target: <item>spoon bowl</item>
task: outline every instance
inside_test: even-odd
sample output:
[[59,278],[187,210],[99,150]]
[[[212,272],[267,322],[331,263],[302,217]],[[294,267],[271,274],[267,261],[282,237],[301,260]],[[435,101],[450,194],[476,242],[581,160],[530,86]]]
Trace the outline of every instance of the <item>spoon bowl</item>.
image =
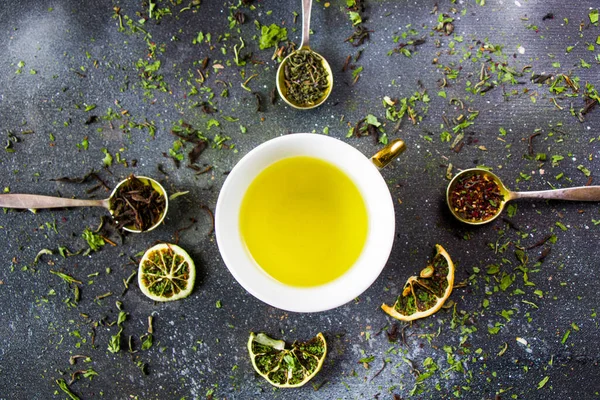
[[[333,74],[330,66],[324,57],[310,49],[309,43],[310,29],[310,18],[311,14],[312,0],[302,0],[302,41],[299,49],[286,56],[279,66],[276,75],[276,87],[281,98],[289,105],[294,108],[301,110],[307,110],[317,107],[326,101],[332,91],[333,85]],[[327,84],[319,98],[309,103],[299,103],[290,97],[286,83],[286,68],[290,63],[292,59],[303,52],[309,52],[322,65],[327,80]]]
[[[473,225],[481,225],[490,222],[499,217],[510,197],[510,192],[496,175],[489,171],[477,168],[464,170],[454,176],[447,188],[446,195],[446,201],[451,212],[456,218],[462,222]],[[462,181],[476,175],[496,184],[499,193],[502,198],[496,206],[495,214],[479,220],[473,219],[469,219],[463,216],[457,206],[453,202],[453,194],[457,192],[457,187]]]
[[[306,110],[318,107],[320,105],[325,102],[331,93],[333,85],[333,74],[329,63],[319,54],[311,50],[308,46],[305,46],[297,50],[286,56],[279,66],[277,73],[277,81],[276,83],[278,92],[281,98],[289,105],[294,108],[301,110]],[[316,101],[312,103],[301,104],[296,102],[289,96],[286,81],[285,68],[290,63],[294,56],[301,53],[303,51],[310,51],[314,57],[318,59],[325,71],[327,82],[327,87]]]
[[[512,200],[527,198],[532,199],[547,199],[573,201],[600,201],[600,186],[586,186],[538,191],[515,192],[508,189],[497,175],[487,170],[479,168],[474,168],[462,171],[453,177],[447,188],[446,195],[446,202],[452,214],[460,221],[472,225],[481,225],[492,221],[499,217],[505,207],[506,203]],[[477,219],[470,219],[461,214],[453,199],[453,194],[457,194],[457,188],[460,183],[472,176],[479,176],[488,182],[492,182],[497,188],[497,194],[495,198],[502,197],[495,206],[492,214],[485,218]],[[468,188],[461,190],[465,196],[470,193]]]
[[[143,230],[137,228],[132,224],[123,226],[123,229],[129,232],[138,233],[151,231],[161,224],[166,216],[168,209],[168,196],[166,191],[162,185],[157,181],[151,178],[143,176],[134,177],[146,185],[146,186],[150,185],[164,200],[164,208],[159,216],[154,220],[152,225],[148,228]],[[115,219],[113,201],[116,197],[119,189],[131,179],[128,178],[121,181],[116,185],[108,199],[108,210]]]
[[[103,207],[109,210],[111,216],[116,219],[114,215],[114,201],[120,188],[125,184],[130,181],[131,177],[128,177],[117,184],[108,198],[99,200],[95,199],[90,200],[65,198],[41,195],[23,194],[4,194],[0,195],[0,207],[20,209],[45,209],[54,208],[85,207],[90,206]],[[150,185],[164,200],[164,208],[159,216],[155,219],[150,227],[144,230],[138,229],[133,225],[125,225],[122,229],[129,232],[138,233],[151,231],[161,224],[165,217],[168,209],[168,197],[166,191],[159,182],[151,178],[143,176],[136,176],[137,179],[147,186]]]

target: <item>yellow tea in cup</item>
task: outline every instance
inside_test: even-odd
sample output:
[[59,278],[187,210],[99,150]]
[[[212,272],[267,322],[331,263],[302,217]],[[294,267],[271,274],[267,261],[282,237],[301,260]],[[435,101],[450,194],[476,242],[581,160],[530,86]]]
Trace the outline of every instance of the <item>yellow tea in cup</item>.
[[277,161],[260,172],[247,189],[242,201],[239,220],[241,236],[247,249],[257,264],[272,277],[287,285],[304,287],[321,285],[339,278],[356,262],[364,247],[368,232],[368,219],[366,206],[362,196],[355,184],[346,174],[334,165],[314,157],[294,156]]

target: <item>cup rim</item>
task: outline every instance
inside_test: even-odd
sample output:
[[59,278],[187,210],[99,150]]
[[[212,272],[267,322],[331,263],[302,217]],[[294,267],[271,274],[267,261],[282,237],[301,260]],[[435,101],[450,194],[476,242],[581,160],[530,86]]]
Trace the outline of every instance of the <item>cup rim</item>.
[[[296,133],[277,137],[261,144],[250,151],[237,163],[228,175],[220,191],[215,212],[215,235],[220,254],[227,268],[241,286],[256,298],[276,308],[294,312],[316,312],[329,310],[345,304],[359,296],[373,284],[387,263],[395,236],[395,211],[389,188],[375,165],[356,148],[340,140],[325,135],[306,133]],[[279,282],[266,273],[252,258],[246,248],[239,230],[239,207],[249,185],[259,173],[274,162],[292,156],[313,156],[330,162],[347,174],[357,186],[366,203],[369,222],[369,230],[363,250],[357,261],[345,274],[326,284],[310,287],[296,287]]]

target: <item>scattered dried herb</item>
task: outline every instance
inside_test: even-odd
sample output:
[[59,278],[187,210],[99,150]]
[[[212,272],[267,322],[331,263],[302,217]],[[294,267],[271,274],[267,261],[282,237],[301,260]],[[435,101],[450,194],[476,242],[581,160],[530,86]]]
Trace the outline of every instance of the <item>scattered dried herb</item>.
[[345,39],[345,42],[351,42],[352,46],[357,47],[361,45],[370,38],[370,32],[373,32],[361,25],[355,27],[354,32],[349,37]]
[[82,237],[87,241],[88,245],[91,250],[96,251],[106,244],[104,238],[101,236],[93,232],[88,228],[86,228],[82,234]]
[[261,35],[259,41],[259,46],[261,50],[263,50],[272,47],[277,47],[279,42],[287,40],[287,29],[279,27],[275,24],[271,24],[269,27],[265,25],[261,26]]
[[68,386],[65,380],[63,379],[57,379],[56,382],[60,389],[72,400],[79,400],[80,398],[71,391]]

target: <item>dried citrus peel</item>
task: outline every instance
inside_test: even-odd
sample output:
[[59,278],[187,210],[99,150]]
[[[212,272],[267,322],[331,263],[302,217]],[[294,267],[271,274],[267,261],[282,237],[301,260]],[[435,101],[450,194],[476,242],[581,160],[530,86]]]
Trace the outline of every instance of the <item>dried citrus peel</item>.
[[319,372],[323,364],[327,351],[327,345],[324,337],[321,332],[307,342],[301,343],[295,342],[290,348],[286,348],[286,343],[282,340],[273,339],[263,333],[256,334],[251,331],[247,346],[254,369],[272,385],[281,388],[290,388],[303,386]]
[[389,306],[385,303],[381,307],[387,314],[401,321],[410,321],[429,316],[438,311],[451,294],[454,282],[455,267],[449,255],[441,245],[436,244],[436,253],[431,263],[424,268],[418,276],[413,276],[409,277],[402,291],[393,306]]
[[175,244],[161,243],[152,247],[145,252],[139,264],[138,275],[138,281],[141,291],[150,298],[156,301],[173,301],[187,297],[191,292],[194,286],[196,273],[194,262],[185,250]]

